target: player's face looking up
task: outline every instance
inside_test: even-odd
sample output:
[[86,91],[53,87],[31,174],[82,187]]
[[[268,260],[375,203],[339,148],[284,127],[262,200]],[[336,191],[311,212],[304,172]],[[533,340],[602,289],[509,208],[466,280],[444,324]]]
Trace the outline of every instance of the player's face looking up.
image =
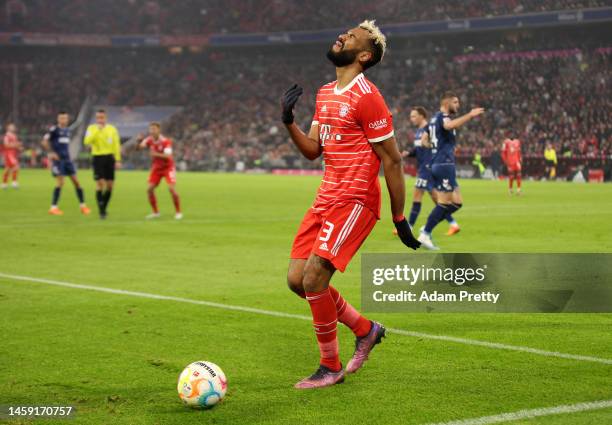
[[364,63],[369,61],[372,57],[372,52],[369,51],[370,37],[369,32],[361,28],[357,27],[347,31],[345,34],[341,34],[333,45],[332,45],[327,53],[327,58],[337,67],[344,67],[352,64],[356,62]]
[[7,127],[7,131],[11,133],[16,133],[16,126],[13,124],[9,124]]
[[62,128],[67,127],[69,119],[69,115],[65,113],[60,113],[59,115],[58,113],[57,120],[58,126]]

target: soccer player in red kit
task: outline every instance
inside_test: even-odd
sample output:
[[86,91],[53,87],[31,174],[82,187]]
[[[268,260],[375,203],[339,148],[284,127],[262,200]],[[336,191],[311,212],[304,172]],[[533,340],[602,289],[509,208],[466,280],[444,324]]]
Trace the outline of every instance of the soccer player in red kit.
[[316,97],[316,108],[309,132],[305,134],[294,122],[293,109],[303,89],[295,84],[282,97],[282,120],[296,146],[306,158],[313,160],[323,154],[325,165],[325,172],[313,205],[306,213],[294,239],[287,277],[289,288],[309,302],[320,353],[320,365],[315,373],[297,383],[296,388],[313,388],[329,386],[343,381],[345,373],[339,359],[336,323],[340,321],[351,329],[356,337],[355,351],[346,368],[346,373],[354,373],[361,367],[376,344],[380,343],[386,331],[382,325],[365,318],[338,293],[329,283],[336,269],[343,272],[380,217],[381,192],[378,176],[381,161],[391,201],[392,218],[402,242],[415,250],[419,246],[404,215],[405,187],[401,156],[395,139],[391,114],[376,86],[366,79],[362,72],[381,61],[386,47],[386,38],[372,20],[364,22],[340,35],[327,54],[327,58],[335,65],[337,80],[321,86]]
[[521,143],[519,139],[510,137],[503,141],[502,158],[508,170],[509,184],[509,193],[513,195],[513,183],[516,178],[517,184],[517,195],[520,195],[521,191],[521,163],[522,159],[521,152]]
[[184,218],[180,208],[180,199],[176,189],[176,170],[173,158],[172,141],[161,134],[161,125],[157,122],[152,122],[149,126],[149,137],[140,136],[141,141],[138,146],[141,149],[148,148],[152,159],[151,171],[149,175],[147,193],[153,212],[145,218],[152,219],[160,217],[155,194],[155,190],[162,179],[165,179],[172,197],[175,208],[175,219],[179,220]]
[[22,149],[22,145],[17,136],[16,131],[16,126],[10,122],[7,127],[7,131],[3,139],[3,147],[4,165],[5,169],[3,174],[2,187],[5,190],[8,186],[9,177],[12,177],[12,188],[19,188],[18,180],[19,166],[19,153]]

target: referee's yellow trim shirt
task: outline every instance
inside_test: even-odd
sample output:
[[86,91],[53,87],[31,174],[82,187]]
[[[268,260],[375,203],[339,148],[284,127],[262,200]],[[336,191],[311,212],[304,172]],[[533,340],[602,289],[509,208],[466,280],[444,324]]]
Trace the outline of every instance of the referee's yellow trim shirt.
[[96,156],[103,155],[107,155],[111,154],[114,155],[116,161],[121,161],[121,146],[119,133],[113,125],[107,124],[101,129],[97,124],[90,124],[87,129],[84,140],[84,144],[92,146],[92,155]]

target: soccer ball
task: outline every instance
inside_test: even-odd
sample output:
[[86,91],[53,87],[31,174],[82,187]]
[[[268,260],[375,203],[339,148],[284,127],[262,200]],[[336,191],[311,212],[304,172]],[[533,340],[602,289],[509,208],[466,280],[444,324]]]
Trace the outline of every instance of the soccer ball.
[[213,363],[205,361],[197,361],[187,366],[180,375],[177,388],[179,396],[185,405],[193,408],[206,409],[210,408],[217,404],[225,396],[227,388],[227,381],[224,373],[219,366]]

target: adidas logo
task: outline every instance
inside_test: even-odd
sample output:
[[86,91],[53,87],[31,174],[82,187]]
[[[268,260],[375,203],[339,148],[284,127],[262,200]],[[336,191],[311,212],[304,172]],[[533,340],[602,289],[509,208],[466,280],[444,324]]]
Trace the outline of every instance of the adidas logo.
[[320,250],[325,251],[329,251],[328,247],[326,243],[327,242],[323,242],[319,247]]
[[327,105],[325,105],[321,108],[321,112],[327,112]]

